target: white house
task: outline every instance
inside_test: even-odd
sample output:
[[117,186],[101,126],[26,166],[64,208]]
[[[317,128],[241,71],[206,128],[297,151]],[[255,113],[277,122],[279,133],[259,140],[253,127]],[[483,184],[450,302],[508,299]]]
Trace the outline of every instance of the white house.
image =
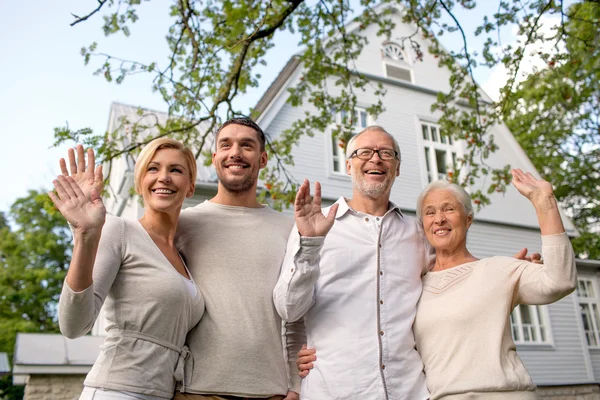
[[[446,167],[466,150],[464,144],[447,138],[437,124],[438,116],[429,110],[438,92],[448,90],[449,72],[438,67],[436,58],[425,53],[422,61],[417,61],[397,43],[377,36],[375,26],[365,29],[369,42],[356,62],[356,69],[373,81],[382,83],[388,91],[384,101],[386,109],[376,120],[366,113],[365,108],[375,101],[374,93],[368,91],[360,96],[354,119],[357,132],[368,125],[375,124],[385,127],[398,141],[402,154],[401,173],[392,191],[391,199],[409,214],[414,213],[417,196],[429,181],[446,176]],[[600,399],[600,262],[578,260],[579,290],[558,302],[547,306],[519,306],[512,315],[513,335],[521,356],[544,397],[556,399]],[[492,204],[476,214],[475,222],[469,232],[468,247],[475,256],[512,255],[524,246],[534,252],[542,247],[534,207],[511,187],[506,194],[492,194]],[[295,164],[288,169],[297,181],[307,178],[311,181],[321,181],[324,200],[333,202],[340,196],[351,196],[351,178],[344,173],[344,159],[329,130],[315,133],[313,137],[304,136],[293,152]],[[309,110],[311,105],[295,108],[286,103],[289,94],[287,89],[295,86],[302,73],[302,66],[297,57],[292,57],[256,105],[257,121],[270,138],[275,138]],[[114,163],[111,172],[111,198],[106,202],[110,213],[137,220],[143,211],[137,198],[128,196],[132,185],[133,159],[122,158]],[[500,167],[506,164],[534,172],[533,166],[506,126],[500,124],[491,130],[499,148],[488,160],[488,164]],[[196,194],[183,205],[194,205],[213,196],[216,191],[216,177],[212,168],[203,166],[200,160]],[[127,133],[127,126],[120,123],[124,117],[131,122],[140,118],[135,107],[115,103],[111,106],[108,130],[121,129]],[[398,38],[410,35],[415,29],[402,23],[400,12],[395,12],[396,26],[391,37]],[[568,233],[573,237],[578,232],[566,216],[564,222]],[[102,335],[103,326],[99,320],[92,334]],[[425,38],[415,38],[424,48],[428,47]],[[164,113],[154,112],[161,120],[167,117]],[[39,335],[39,340],[46,340],[44,335]]]

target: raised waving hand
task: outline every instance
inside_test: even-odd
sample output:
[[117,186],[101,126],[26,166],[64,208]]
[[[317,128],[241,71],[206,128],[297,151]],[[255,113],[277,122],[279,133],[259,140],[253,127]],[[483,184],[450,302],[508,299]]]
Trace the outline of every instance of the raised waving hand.
[[516,189],[524,196],[529,199],[535,208],[542,235],[548,235],[562,233],[565,231],[561,218],[556,198],[553,193],[552,185],[546,180],[536,178],[530,173],[525,173],[519,169],[513,169],[511,172],[513,177],[512,182]]
[[[68,156],[70,173],[67,168],[67,164],[64,158],[59,159],[59,163],[62,175],[66,177],[71,176],[78,185],[85,196],[89,198],[93,187],[100,195],[102,193],[103,185],[102,165],[95,167],[95,156],[94,152],[91,148],[87,150],[87,166],[86,168],[85,152],[83,146],[80,144],[76,146],[76,151],[72,148],[68,149]],[[76,158],[75,151],[78,153]]]
[[327,216],[324,216],[321,209],[321,187],[318,181],[315,184],[315,191],[314,196],[311,200],[310,189],[310,183],[306,178],[298,191],[296,196],[294,208],[296,225],[301,236],[310,237],[321,236],[325,236],[329,231],[333,225],[338,207],[338,204],[332,205]]
[[106,211],[98,190],[93,185],[90,189],[89,196],[84,193],[73,177],[60,175],[53,182],[56,192],[48,192],[49,197],[51,198],[57,208],[73,228],[74,232],[87,233],[100,233],[106,218]]

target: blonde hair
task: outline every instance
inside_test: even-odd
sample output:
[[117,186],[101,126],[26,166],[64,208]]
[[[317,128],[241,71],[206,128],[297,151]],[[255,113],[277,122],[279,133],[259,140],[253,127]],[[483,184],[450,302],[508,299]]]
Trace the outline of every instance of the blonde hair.
[[174,149],[179,150],[185,159],[189,173],[190,180],[192,184],[195,184],[197,171],[197,166],[195,158],[191,150],[178,141],[170,138],[163,137],[151,141],[144,147],[140,153],[134,169],[134,180],[136,192],[141,195],[141,181],[146,172],[148,165],[151,161],[157,151],[161,149]]

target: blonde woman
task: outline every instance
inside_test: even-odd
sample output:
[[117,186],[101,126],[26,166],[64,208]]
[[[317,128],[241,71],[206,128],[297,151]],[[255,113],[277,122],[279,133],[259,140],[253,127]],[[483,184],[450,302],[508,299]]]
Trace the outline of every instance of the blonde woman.
[[[185,386],[186,366],[191,365],[189,353],[184,344],[187,332],[197,324],[204,312],[204,301],[184,262],[175,247],[174,240],[179,215],[184,199],[193,195],[196,175],[196,162],[191,151],[175,140],[162,137],[149,143],[142,151],[135,168],[135,190],[144,200],[145,213],[137,222],[107,215],[97,185],[84,188],[86,195],[73,177],[66,173],[65,161],[61,160],[63,174],[53,181],[57,193],[48,193],[59,210],[72,226],[74,241],[73,255],[59,302],[59,322],[62,334],[70,338],[83,337],[91,328],[104,303],[107,322],[105,342],[96,361],[84,383],[84,389],[80,399],[132,399],[155,400],[172,398],[177,384]],[[87,168],[93,182],[102,182],[102,173],[100,167],[92,177],[93,168]],[[70,155],[72,175],[76,175],[76,165],[73,151]],[[79,165],[83,167],[83,147],[78,147]],[[93,167],[93,152],[88,151],[88,160]]]

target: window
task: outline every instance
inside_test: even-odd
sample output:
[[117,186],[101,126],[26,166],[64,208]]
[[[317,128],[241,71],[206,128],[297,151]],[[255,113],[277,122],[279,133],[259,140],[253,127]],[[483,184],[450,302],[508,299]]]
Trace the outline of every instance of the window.
[[581,278],[578,281],[577,294],[579,306],[585,334],[588,346],[593,347],[600,347],[600,334],[599,326],[600,322],[599,309],[599,303],[594,285],[591,279]]
[[513,311],[510,317],[513,340],[518,344],[546,344],[550,343],[550,336],[549,325],[547,321],[546,315],[542,306],[532,305],[518,305]]
[[[370,124],[370,118],[368,114],[364,109],[356,108],[352,114],[352,117],[349,119],[350,114],[344,110],[336,113],[336,123],[340,125],[348,124],[355,128],[354,131],[353,136],[357,134],[364,129]],[[335,173],[341,173],[345,174],[345,145],[339,138],[332,136],[332,168]]]
[[428,183],[435,180],[446,179],[450,177],[449,173],[455,169],[457,157],[455,144],[451,137],[443,134],[440,130],[438,125],[422,122],[421,125],[424,147],[424,152],[427,171]]
[[412,75],[406,54],[400,45],[392,42],[384,42],[382,49],[382,57],[384,61],[384,69],[387,77],[408,82],[412,82]]

